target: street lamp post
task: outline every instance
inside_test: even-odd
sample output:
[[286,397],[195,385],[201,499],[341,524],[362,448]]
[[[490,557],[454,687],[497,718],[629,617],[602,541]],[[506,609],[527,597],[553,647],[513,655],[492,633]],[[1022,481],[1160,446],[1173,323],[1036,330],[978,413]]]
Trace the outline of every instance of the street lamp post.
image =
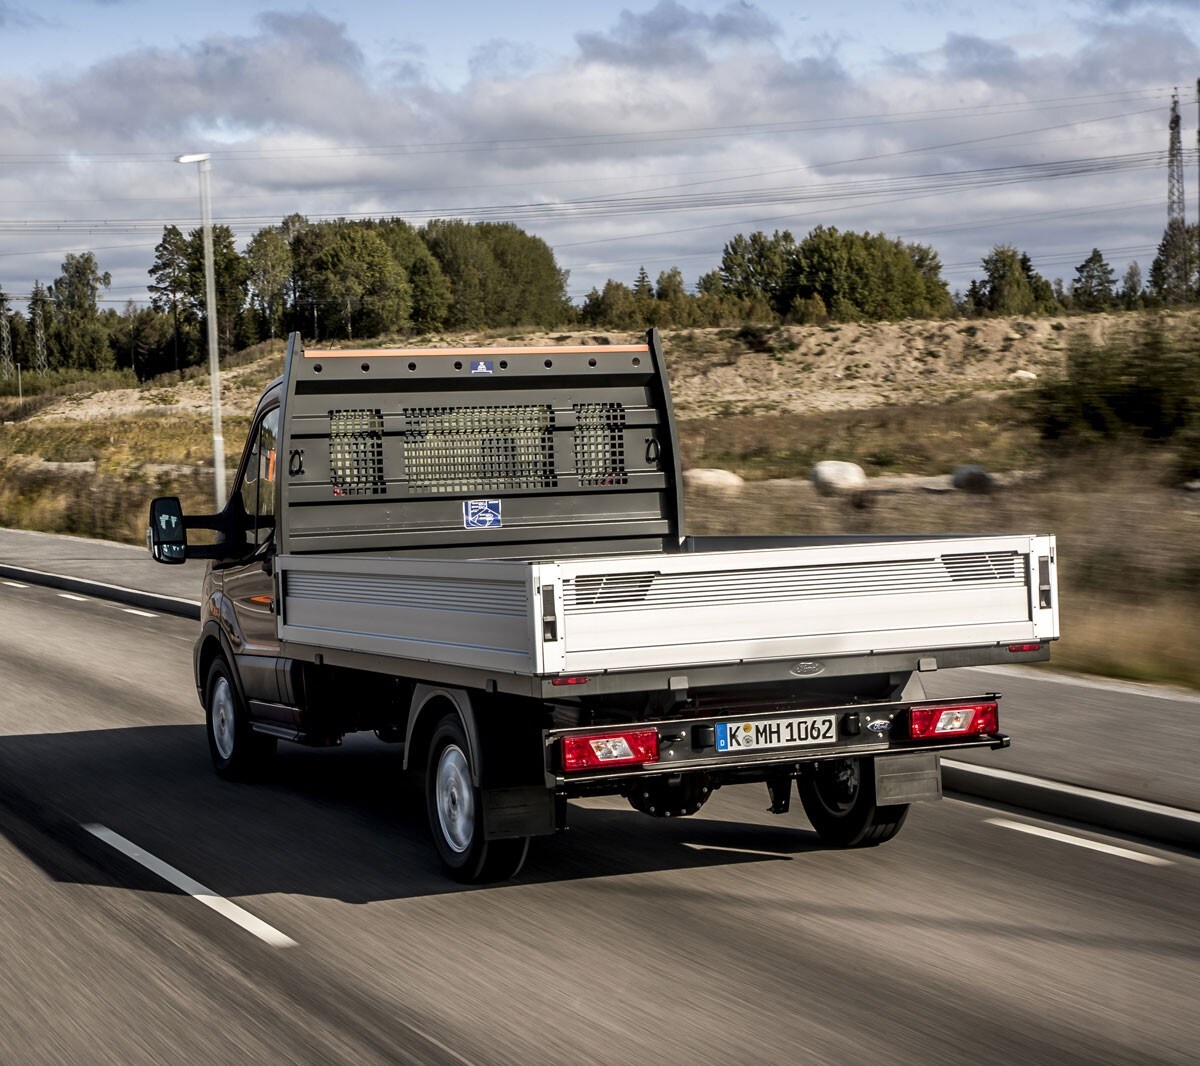
[[225,506],[225,460],[221,418],[219,364],[217,333],[215,283],[210,188],[211,156],[206,153],[178,155],[176,163],[198,163],[205,267],[207,334],[211,388],[216,509],[220,511]]

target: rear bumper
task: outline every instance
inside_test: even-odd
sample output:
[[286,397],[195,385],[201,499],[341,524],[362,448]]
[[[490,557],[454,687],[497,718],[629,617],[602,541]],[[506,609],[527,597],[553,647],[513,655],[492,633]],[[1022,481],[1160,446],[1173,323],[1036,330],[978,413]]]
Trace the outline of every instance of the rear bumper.
[[[909,710],[959,701],[922,700],[810,708],[783,708],[736,714],[715,713],[701,717],[643,722],[614,728],[656,729],[658,736],[658,760],[624,767],[566,772],[561,765],[561,741],[565,736],[595,734],[607,727],[593,726],[547,730],[543,733],[546,785],[570,796],[622,791],[634,779],[691,772],[705,772],[715,784],[753,781],[801,773],[805,765],[832,759],[928,753],[943,754],[970,748],[1008,748],[1011,739],[1002,732],[946,738],[913,740],[907,736]],[[835,735],[829,742],[738,751],[718,751],[716,744],[717,727],[749,723],[771,723],[799,719],[818,719],[826,716],[835,716]],[[997,693],[964,698],[964,702],[999,700]]]

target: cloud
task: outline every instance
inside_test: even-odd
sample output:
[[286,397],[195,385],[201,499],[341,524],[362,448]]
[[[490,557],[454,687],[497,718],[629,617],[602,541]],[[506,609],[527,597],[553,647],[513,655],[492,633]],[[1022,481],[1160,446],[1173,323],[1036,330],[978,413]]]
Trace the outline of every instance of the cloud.
[[1140,11],[1158,9],[1171,9],[1194,12],[1200,12],[1200,0],[1090,0],[1090,6],[1103,14],[1122,16]]
[[533,69],[536,61],[534,50],[528,46],[503,39],[493,39],[473,49],[468,60],[468,67],[472,79],[491,79],[499,77],[519,76]]
[[[918,53],[847,68],[837,42],[816,32],[789,40],[756,4],[702,5],[695,0],[631,0],[611,25],[579,33],[558,56],[512,40],[475,41],[464,31],[470,75],[450,89],[427,77],[429,58],[418,41],[375,42],[371,59],[344,23],[314,12],[265,14],[244,34],[216,33],[182,46],[132,48],[81,71],[20,79],[0,71],[0,156],[30,160],[71,152],[75,161],[50,167],[24,162],[0,167],[0,194],[6,218],[151,218],[195,225],[195,177],[169,162],[177,152],[213,150],[217,217],[254,219],[236,226],[243,242],[266,220],[289,214],[399,213],[419,223],[427,215],[510,218],[555,246],[576,290],[678,264],[690,281],[716,264],[723,244],[738,232],[830,225],[885,233],[934,244],[961,288],[991,244],[1007,240],[1028,251],[1046,275],[1068,273],[1097,245],[1120,270],[1127,255],[1149,262],[1154,251],[1113,252],[1157,243],[1163,221],[1161,169],[1002,186],[990,184],[989,168],[1164,148],[1166,99],[1145,95],[1147,85],[1187,84],[1200,67],[1195,28],[1159,15],[1082,20],[1077,33],[1029,40],[936,32]],[[128,236],[79,235],[70,244],[93,248],[123,291],[138,294],[158,233]],[[33,277],[55,277],[67,239],[16,236],[0,260],[4,290],[27,293]],[[968,191],[928,191],[933,175],[970,170],[986,175]],[[1154,203],[1077,217],[1064,210],[1148,200]],[[1132,103],[1087,94],[1139,90]],[[1118,119],[1113,114],[1154,107],[1154,113]],[[45,259],[22,256],[40,246]]]
[[1016,51],[1011,47],[975,36],[952,34],[947,37],[942,51],[946,64],[947,72],[951,77],[964,79],[975,78],[990,82],[1013,83],[1018,79],[1020,68]]
[[674,0],[660,0],[654,7],[641,14],[626,9],[622,12],[616,26],[606,33],[591,32],[578,34],[576,39],[584,61],[630,66],[653,64],[660,67],[692,65],[707,68],[710,62],[706,46],[767,44],[780,34],[779,27],[756,6],[745,2],[731,3],[712,16],[689,8]]
[[47,21],[39,15],[24,6],[7,2],[7,0],[0,0],[0,29],[24,29],[47,25]]

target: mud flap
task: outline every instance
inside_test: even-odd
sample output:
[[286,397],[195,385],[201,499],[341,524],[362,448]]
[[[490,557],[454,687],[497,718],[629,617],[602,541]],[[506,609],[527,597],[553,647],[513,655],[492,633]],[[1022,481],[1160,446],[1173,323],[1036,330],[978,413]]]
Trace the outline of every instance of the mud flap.
[[875,757],[874,763],[877,804],[881,806],[897,805],[920,801],[941,799],[942,787],[939,754],[926,752]]
[[484,823],[485,838],[490,840],[554,834],[556,827],[554,793],[543,786],[483,789]]

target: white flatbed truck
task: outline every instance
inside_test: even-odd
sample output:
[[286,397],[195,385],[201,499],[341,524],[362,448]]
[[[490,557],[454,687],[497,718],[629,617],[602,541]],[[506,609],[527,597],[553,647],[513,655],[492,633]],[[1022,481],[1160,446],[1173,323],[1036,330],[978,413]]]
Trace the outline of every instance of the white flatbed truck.
[[[912,802],[941,796],[940,753],[972,747],[1005,747],[995,692],[927,700],[920,675],[953,667],[1045,660],[1058,633],[1055,539],[1050,535],[686,537],[677,435],[659,336],[652,330],[644,344],[536,348],[305,350],[298,334],[289,339],[286,370],[261,397],[229,502],[217,515],[184,516],[175,497],[152,502],[148,541],[159,562],[208,558],[194,670],[214,765],[226,777],[261,773],[280,740],[331,746],[349,732],[370,730],[398,747],[398,767],[422,778],[433,841],[448,873],[466,882],[505,879],[521,869],[531,837],[563,829],[571,797],[622,794],[636,810],[660,817],[692,814],[725,783],[766,782],[773,812],[788,813],[793,782],[814,830],[832,847],[873,846],[896,835]],[[215,529],[215,544],[187,544],[187,529]]]

